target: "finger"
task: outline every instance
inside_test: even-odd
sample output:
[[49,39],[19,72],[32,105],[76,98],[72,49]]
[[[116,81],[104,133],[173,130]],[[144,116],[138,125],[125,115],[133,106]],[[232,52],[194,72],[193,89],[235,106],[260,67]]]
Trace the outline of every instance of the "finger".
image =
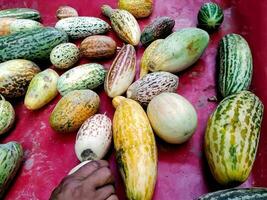
[[70,176],[72,176],[79,179],[84,179],[89,176],[94,172],[100,168],[104,167],[108,167],[108,162],[103,160],[98,160],[100,161],[92,161],[83,166],[73,174]]
[[96,190],[97,196],[99,199],[106,199],[115,193],[115,190],[113,185],[107,185],[105,186],[100,188]]
[[88,161],[84,161],[77,165],[69,171],[68,175],[72,175],[73,174],[83,166],[89,163],[90,162],[92,161],[90,160],[86,160]]
[[117,196],[115,195],[116,194],[112,195],[105,200],[119,200]]
[[60,188],[55,188],[52,192],[50,196],[49,200],[55,200],[57,195],[58,195],[59,192],[60,194]]
[[112,175],[111,170],[107,167],[101,167],[89,176],[84,180],[87,183],[84,185],[93,186],[96,188],[101,187],[105,185],[114,183],[114,179]]

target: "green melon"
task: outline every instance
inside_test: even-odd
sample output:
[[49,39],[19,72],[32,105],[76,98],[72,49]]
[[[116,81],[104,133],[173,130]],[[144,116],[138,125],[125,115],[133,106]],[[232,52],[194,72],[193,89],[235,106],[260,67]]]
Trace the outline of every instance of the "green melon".
[[221,7],[215,3],[208,2],[210,3],[204,3],[201,7],[198,14],[198,25],[201,29],[202,28],[207,31],[212,31],[218,29],[222,23],[224,19],[224,16],[223,11]]
[[229,34],[224,36],[221,41],[219,45],[219,90],[223,97],[225,97],[243,90],[248,90],[251,83],[253,66],[251,52],[248,44],[245,39],[241,36],[237,34]]
[[261,124],[263,116],[263,110],[264,108],[262,103],[256,95],[248,91],[243,91],[227,97],[219,104],[215,111],[211,116],[208,122],[205,137],[205,151],[209,166],[213,175],[217,182],[223,185],[227,185],[236,182],[245,182],[251,171],[256,155],[260,134]]

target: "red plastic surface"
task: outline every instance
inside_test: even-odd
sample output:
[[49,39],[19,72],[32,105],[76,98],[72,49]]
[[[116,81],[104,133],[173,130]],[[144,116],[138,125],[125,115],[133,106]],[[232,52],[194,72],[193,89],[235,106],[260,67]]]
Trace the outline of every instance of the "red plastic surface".
[[[202,194],[223,188],[215,183],[210,173],[203,154],[203,137],[208,116],[214,109],[217,103],[207,102],[208,98],[216,94],[216,69],[215,60],[219,41],[225,34],[233,32],[241,34],[247,39],[252,49],[254,60],[254,74],[251,90],[255,92],[266,105],[267,101],[267,70],[266,65],[267,53],[267,19],[266,15],[267,5],[267,0],[256,1],[250,0],[245,1],[237,0],[216,0],[224,8],[225,20],[219,31],[211,35],[211,39],[208,49],[197,63],[184,72],[178,74],[180,78],[178,92],[192,102],[197,110],[199,119],[198,128],[191,140],[182,145],[168,145],[157,139],[159,155],[158,176],[154,197],[155,200],[191,200]],[[71,134],[62,134],[54,132],[50,127],[48,121],[50,114],[60,97],[56,99],[39,111],[32,112],[27,110],[23,104],[23,98],[13,102],[16,110],[16,127],[6,136],[1,139],[1,143],[15,140],[21,143],[25,151],[24,162],[16,178],[6,196],[6,200],[44,200],[48,199],[52,190],[60,181],[78,162],[74,152],[75,133]],[[64,0],[43,1],[39,0],[26,0],[22,1],[10,0],[0,0],[0,8],[27,7],[39,10],[42,15],[42,20],[45,25],[53,26],[56,22],[55,12],[60,5],[70,5],[77,9],[80,15],[100,17],[109,22],[109,20],[101,15],[100,8],[102,4],[107,3],[115,7],[117,1],[105,0],[82,0],[78,1]],[[201,4],[207,1],[193,0],[155,0],[154,12],[149,18],[140,20],[139,23],[142,28],[157,17],[166,15],[174,18],[176,22],[175,30],[185,27],[195,26],[197,13]],[[267,152],[267,120],[265,111],[259,148],[255,164],[250,178],[239,187],[257,186],[267,186],[267,170],[266,166]],[[107,157],[116,178],[116,188],[120,199],[125,199],[123,184],[116,167],[113,148]],[[112,118],[114,110],[111,104],[111,100],[106,96],[102,88],[97,91],[101,97],[100,113],[105,113]],[[138,66],[144,49],[140,44],[137,50],[138,58]],[[109,33],[121,47],[122,43],[113,33]],[[102,62],[108,70],[112,60]],[[94,62],[84,60],[81,62]],[[40,67],[47,67],[45,64]]]

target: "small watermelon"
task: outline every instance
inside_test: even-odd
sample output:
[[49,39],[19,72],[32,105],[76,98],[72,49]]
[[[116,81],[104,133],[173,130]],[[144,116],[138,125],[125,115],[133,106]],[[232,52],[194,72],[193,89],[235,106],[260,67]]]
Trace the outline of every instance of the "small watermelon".
[[208,2],[210,3],[204,3],[201,7],[198,14],[198,26],[203,29],[207,31],[213,31],[219,28],[222,23],[224,19],[224,16],[223,11],[221,7],[215,3],[214,3]]

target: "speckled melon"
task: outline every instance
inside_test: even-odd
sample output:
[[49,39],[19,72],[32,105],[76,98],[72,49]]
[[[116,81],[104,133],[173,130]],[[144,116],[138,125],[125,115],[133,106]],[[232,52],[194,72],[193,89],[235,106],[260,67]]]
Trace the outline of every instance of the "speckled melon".
[[131,85],[129,87],[127,91],[127,98],[129,98],[134,100],[145,106],[147,106],[150,101],[156,96],[164,92],[175,92],[177,89],[179,81],[179,78],[175,75],[168,72],[155,72],[148,74],[136,81]]
[[95,35],[97,36],[90,36],[84,39],[81,44],[80,46],[80,50],[82,55],[83,56],[90,59],[94,59],[107,58],[113,56],[116,52],[116,47],[117,47],[116,43],[111,37],[99,35]]
[[2,36],[12,34],[18,32],[27,31],[43,27],[43,25],[39,22],[29,19],[24,19],[6,18],[0,18],[0,36]]
[[56,12],[56,15],[58,19],[62,19],[70,17],[77,17],[78,15],[78,13],[76,9],[72,7],[68,6],[60,6]]
[[2,95],[0,95],[0,135],[1,135],[5,133],[10,130],[10,129],[14,123],[15,117],[15,113],[14,109],[11,104],[7,101],[6,101]]
[[40,70],[38,66],[34,63],[28,60],[18,59],[14,59],[16,60],[12,60],[4,62],[0,64],[0,95],[1,93],[4,97],[13,98],[23,96],[26,92],[28,86],[31,80]]
[[14,33],[18,32],[31,30],[43,27],[43,25],[39,22],[29,19],[16,19],[18,20],[14,20],[10,25],[10,30],[11,34]]
[[70,92],[66,95],[58,102],[51,115],[49,121],[51,126],[55,131],[62,132],[70,132],[77,131],[86,119],[95,114],[99,108],[100,100],[99,96],[94,92],[90,90],[75,90]]
[[153,0],[118,0],[118,8],[124,10],[126,10],[131,13],[134,17],[138,19],[138,18],[142,18],[147,17],[152,13],[153,7]]
[[75,148],[75,152],[78,159],[82,162],[88,160],[97,160],[101,159],[105,156],[108,151],[112,141],[112,121],[104,114],[96,114],[86,120],[81,127],[78,132],[76,137]]
[[110,27],[108,23],[103,20],[99,18],[93,17],[70,17],[59,20],[56,24],[55,27],[58,29],[65,31],[68,35],[69,37],[73,39],[84,38],[88,36],[100,34],[103,34],[109,31]]
[[37,74],[31,81],[26,94],[25,98],[24,103],[27,108],[31,110],[35,110],[39,109],[48,103],[57,96],[58,93],[57,88],[57,83],[59,75],[53,70],[51,69],[47,69]]
[[60,69],[67,69],[73,66],[79,59],[79,50],[77,46],[75,44],[71,43],[64,43],[57,46],[51,51],[50,58],[51,63],[57,68]]
[[60,76],[60,77],[57,84],[58,91],[59,91],[61,95],[65,95],[69,92],[74,90],[89,89],[93,89],[104,83],[106,72],[106,71],[102,65],[96,63],[92,63],[90,64],[84,64],[71,69],[66,72]]

